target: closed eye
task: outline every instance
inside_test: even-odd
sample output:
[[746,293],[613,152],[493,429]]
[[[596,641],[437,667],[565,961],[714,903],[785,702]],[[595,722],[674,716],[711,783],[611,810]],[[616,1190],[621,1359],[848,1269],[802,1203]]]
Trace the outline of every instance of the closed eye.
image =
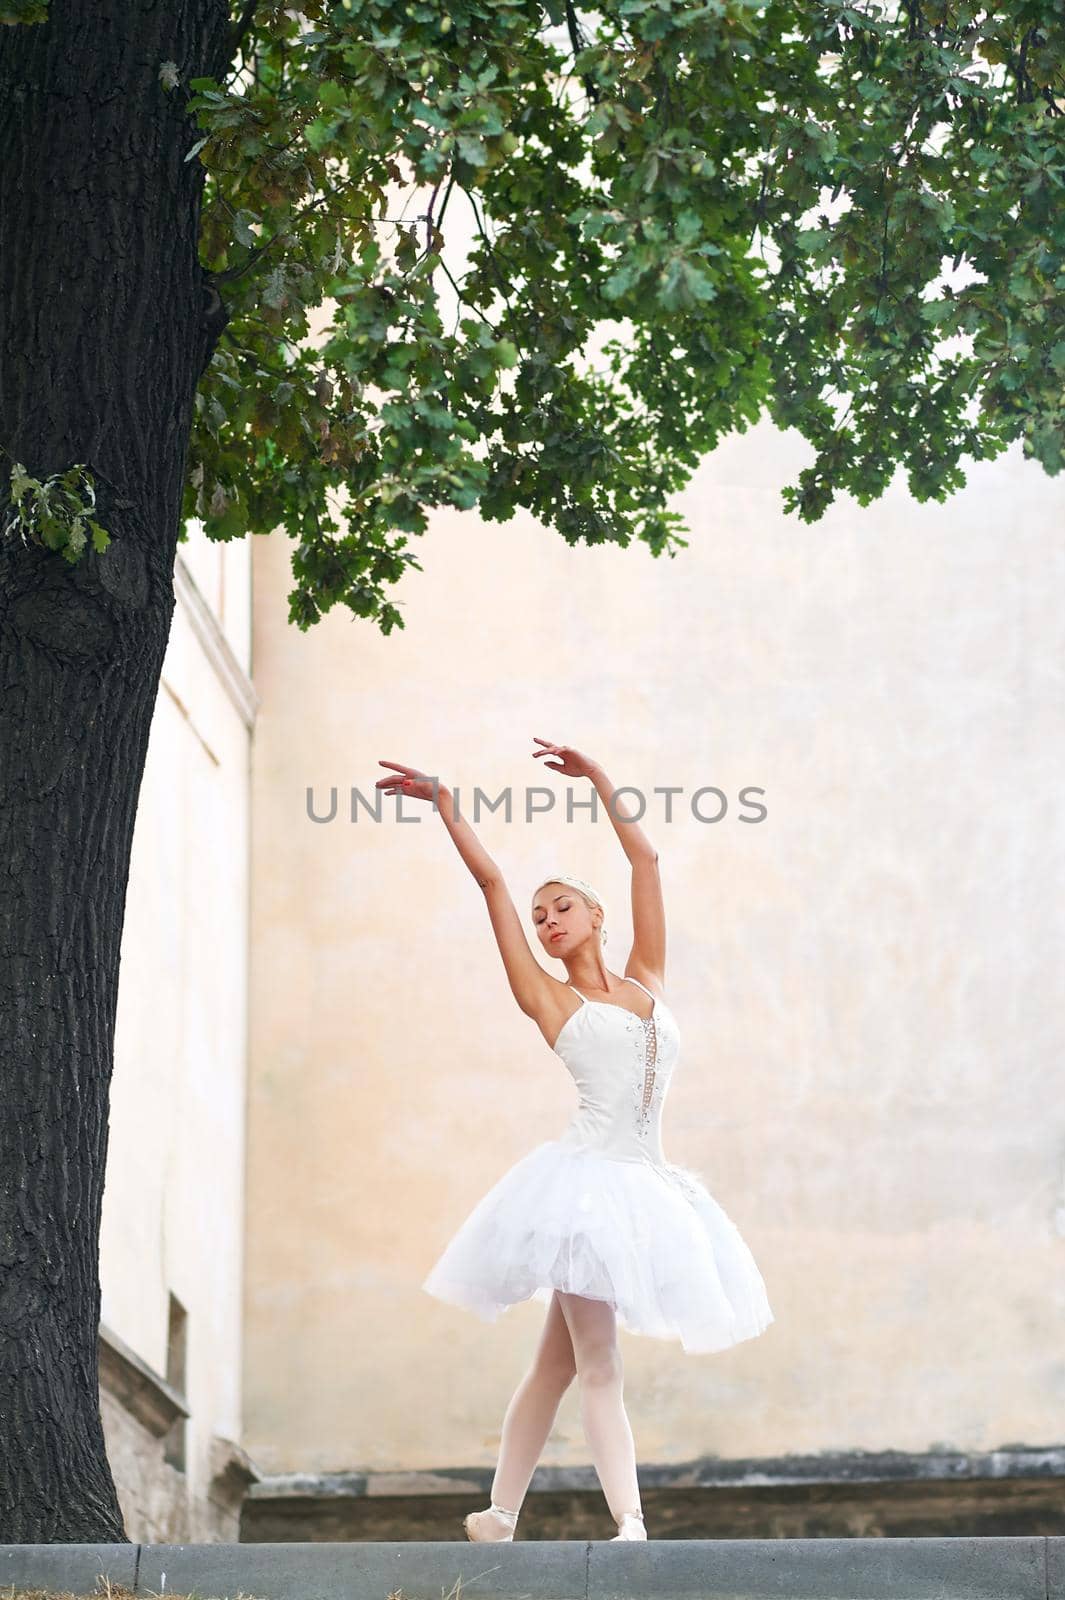
[[[571,903],[568,902],[558,907],[559,911],[567,911],[570,907]],[[539,926],[543,924],[546,920],[546,916],[536,919],[536,925]]]

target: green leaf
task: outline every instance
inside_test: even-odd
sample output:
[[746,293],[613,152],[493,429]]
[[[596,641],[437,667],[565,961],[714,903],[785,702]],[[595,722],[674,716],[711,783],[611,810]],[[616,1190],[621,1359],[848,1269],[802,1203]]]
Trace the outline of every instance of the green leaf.
[[239,210],[234,217],[233,226],[234,235],[240,244],[249,247],[257,245],[259,241],[257,235],[252,231],[251,224],[258,223],[262,220],[252,212],[247,210]]
[[[570,544],[645,543],[655,556],[685,549],[682,521],[665,509],[721,439],[762,419],[799,432],[809,448],[781,502],[803,522],[817,521],[841,492],[862,507],[884,493],[900,466],[916,499],[942,498],[964,482],[963,461],[991,459],[1015,439],[1048,471],[1060,471],[1065,271],[1060,216],[1063,187],[1060,123],[1007,72],[989,73],[980,44],[1026,62],[1036,89],[1055,69],[1030,6],[982,14],[930,0],[932,11],[784,6],[728,0],[686,9],[663,0],[631,0],[600,15],[574,59],[563,0],[541,9],[507,1],[474,11],[311,1],[309,9],[267,8],[256,20],[256,71],[235,95],[207,76],[188,83],[204,172],[200,248],[203,269],[225,273],[226,329],[199,381],[189,455],[201,477],[183,488],[182,518],[227,486],[204,526],[212,539],[285,529],[293,548],[292,620],[308,628],[337,603],[387,632],[403,623],[388,590],[417,564],[409,548],[438,507],[476,506],[486,520],[506,520],[522,508]],[[45,508],[67,530],[87,512],[76,488],[72,502]],[[951,259],[966,268],[963,287],[941,284]],[[29,487],[17,512],[31,519],[40,497]]]
[[348,100],[347,93],[343,86],[334,80],[327,79],[318,86],[317,96],[319,103],[327,108],[334,109],[347,106]]

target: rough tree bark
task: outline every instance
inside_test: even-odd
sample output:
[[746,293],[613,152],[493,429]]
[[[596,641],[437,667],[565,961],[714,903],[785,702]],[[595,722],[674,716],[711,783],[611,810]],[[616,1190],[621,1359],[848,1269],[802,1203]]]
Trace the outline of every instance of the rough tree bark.
[[107,1542],[127,1539],[103,1440],[98,1396],[99,1240],[120,948],[133,828],[149,732],[174,605],[173,570],[195,389],[226,318],[196,252],[204,168],[183,158],[199,134],[184,108],[185,92],[160,83],[160,64],[173,61],[182,79],[224,71],[231,40],[225,0],[53,0],[47,24],[0,28],[0,441],[0,507],[7,501],[12,458],[39,479],[83,461],[98,474],[98,519],[114,537],[106,553],[86,551],[78,565],[10,534],[0,540],[0,1542]]

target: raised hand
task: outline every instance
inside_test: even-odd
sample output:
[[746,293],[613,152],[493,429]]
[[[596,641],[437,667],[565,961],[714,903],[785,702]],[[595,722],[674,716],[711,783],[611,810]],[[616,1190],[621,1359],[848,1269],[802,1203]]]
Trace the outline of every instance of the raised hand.
[[534,758],[554,754],[558,761],[546,761],[544,765],[567,776],[592,778],[598,764],[591,758],[584,755],[574,747],[557,745],[533,735],[535,743],[545,745],[544,749],[533,752]]
[[379,765],[392,768],[393,772],[378,779],[375,787],[390,794],[395,793],[414,798],[434,801],[440,780],[432,775],[427,775],[412,767],[379,759]]

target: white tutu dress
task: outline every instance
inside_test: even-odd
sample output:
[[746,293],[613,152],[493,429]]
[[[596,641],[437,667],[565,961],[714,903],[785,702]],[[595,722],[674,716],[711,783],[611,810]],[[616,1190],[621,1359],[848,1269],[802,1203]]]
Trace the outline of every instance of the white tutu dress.
[[633,1333],[678,1340],[689,1354],[717,1351],[759,1334],[774,1320],[761,1274],[740,1232],[695,1173],[665,1161],[660,1136],[661,1112],[679,1052],[679,1030],[667,1006],[636,980],[628,978],[655,1002],[647,1019],[616,1003],[586,1000],[564,1023],[554,1047],[577,1084],[579,1108],[560,1138],[541,1143],[509,1169],[475,1206],[421,1285],[427,1293],[493,1321],[512,1304],[532,1298],[547,1303],[556,1289],[607,1301],[615,1307],[618,1325]]

